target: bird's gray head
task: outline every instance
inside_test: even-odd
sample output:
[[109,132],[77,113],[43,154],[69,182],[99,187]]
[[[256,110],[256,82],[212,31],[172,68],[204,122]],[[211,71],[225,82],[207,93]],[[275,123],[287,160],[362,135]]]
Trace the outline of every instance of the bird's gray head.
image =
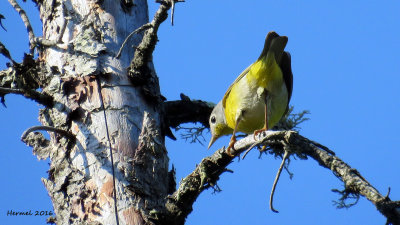
[[232,133],[233,130],[227,125],[225,117],[225,112],[221,100],[214,108],[210,116],[209,121],[210,128],[212,136],[208,147],[209,149],[211,146],[219,137]]

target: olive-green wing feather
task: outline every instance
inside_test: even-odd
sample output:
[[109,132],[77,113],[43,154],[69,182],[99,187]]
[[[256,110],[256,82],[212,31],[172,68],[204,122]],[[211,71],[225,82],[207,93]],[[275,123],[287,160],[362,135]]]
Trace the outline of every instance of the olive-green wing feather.
[[[282,59],[284,52],[283,54],[283,49],[284,49],[288,40],[286,36],[279,36],[276,32],[272,31],[267,34],[267,35],[262,53],[258,59],[259,60],[263,57],[265,57],[269,51],[273,52],[276,58],[277,63],[281,65],[282,65]],[[252,64],[246,68],[235,80],[230,86],[226,92],[224,96],[222,101],[224,109],[225,107],[226,109],[226,100],[229,95],[232,88],[234,84],[235,84],[246,75],[249,71],[253,64]],[[289,57],[288,61],[290,73],[291,75],[290,62],[290,54],[288,57]],[[286,67],[287,62],[287,56],[285,56],[286,60],[285,65]],[[285,78],[285,82],[286,84],[286,80]]]
[[290,53],[285,51],[286,52],[283,52],[281,61],[280,66],[283,76],[284,80],[288,93],[288,103],[285,114],[287,113],[289,107],[289,103],[291,98],[293,87],[293,76],[291,66],[291,57]]
[[234,84],[235,84],[241,79],[248,73],[250,69],[253,64],[252,64],[246,68],[235,80],[229,87],[225,94],[224,95],[223,99],[222,100],[223,107],[225,108],[226,104],[226,100]]
[[[279,37],[280,37],[276,32],[272,31],[268,33],[266,37],[263,50],[258,60],[263,57],[266,56],[269,50],[274,38]],[[236,83],[246,75],[249,71],[251,67],[254,63],[253,63],[244,70],[235,80],[229,87],[224,96],[222,101],[224,109],[226,105],[226,99],[230,92],[234,84]]]

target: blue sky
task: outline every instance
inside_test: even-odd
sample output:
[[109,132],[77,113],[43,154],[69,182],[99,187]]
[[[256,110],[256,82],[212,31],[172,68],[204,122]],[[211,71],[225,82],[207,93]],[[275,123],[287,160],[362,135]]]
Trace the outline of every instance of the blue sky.
[[[310,120],[302,124],[301,134],[330,148],[342,159],[358,171],[384,195],[391,186],[390,198],[400,200],[399,162],[400,148],[398,129],[400,125],[400,94],[398,86],[400,82],[400,66],[398,54],[400,50],[400,1],[291,1],[196,1],[188,0],[176,5],[175,25],[171,27],[169,19],[159,29],[159,41],[154,54],[154,64],[160,80],[162,94],[170,100],[176,100],[181,92],[194,99],[218,102],[237,75],[258,57],[262,49],[265,36],[271,29],[290,38],[286,50],[292,54],[292,68],[294,76],[294,89],[291,102],[296,111],[311,110]],[[229,167],[235,173],[222,175],[218,184],[223,191],[214,195],[211,190],[205,191],[194,204],[194,211],[187,219],[188,225],[291,224],[385,224],[385,218],[376,211],[373,204],[362,197],[357,205],[349,209],[336,209],[332,202],[340,197],[330,189],[340,189],[344,186],[329,170],[322,168],[313,160],[292,160],[290,169],[294,174],[292,181],[286,172],[282,173],[275,197],[275,208],[281,212],[276,214],[268,209],[269,194],[280,160],[267,155],[258,160],[258,154],[255,150],[239,163],[236,159]],[[19,139],[24,129],[37,124],[39,105],[21,97],[7,95],[7,108],[0,107],[0,177],[3,181],[0,191],[3,195],[0,202],[0,220],[7,224],[44,224],[45,217],[6,217],[7,210],[52,210],[51,202],[40,180],[41,177],[47,177],[48,162],[38,162],[31,152]],[[227,145],[229,138],[217,141],[210,150],[199,144],[190,144],[181,139],[177,141],[166,140],[171,161],[177,169],[177,181],[192,171],[197,163],[223,145]],[[18,16],[8,5],[7,1],[0,1],[0,13],[7,17],[3,23],[9,32],[0,30],[0,39],[19,61],[28,48],[26,31]],[[40,35],[40,22],[32,3],[21,4],[31,16],[37,34]],[[158,6],[150,2],[150,18]],[[0,55],[0,69],[4,69],[6,60]],[[207,142],[210,136],[208,132],[205,136]]]

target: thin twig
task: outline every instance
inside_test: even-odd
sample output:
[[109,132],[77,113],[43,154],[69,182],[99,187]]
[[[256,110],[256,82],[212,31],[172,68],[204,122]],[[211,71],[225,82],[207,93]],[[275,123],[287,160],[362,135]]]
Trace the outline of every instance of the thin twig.
[[175,4],[179,2],[185,2],[185,0],[156,0],[156,3],[161,3],[165,1],[165,2],[169,2],[171,5],[171,24],[173,27],[174,23],[174,18]]
[[273,186],[271,191],[269,204],[270,208],[273,212],[277,213],[280,211],[275,210],[273,206],[273,199],[277,183],[278,183],[284,164],[286,160],[289,156],[289,154],[287,150],[284,150],[284,154],[282,160],[282,161],[279,168],[274,181]]
[[30,47],[30,54],[33,54],[34,52],[34,46],[35,36],[30,22],[28,17],[25,12],[19,5],[15,0],[8,0],[9,2],[12,6],[19,14],[21,18],[27,29],[29,37]]
[[172,1],[171,14],[171,24],[173,27],[174,23],[174,15],[175,7],[175,3],[182,2],[186,2],[183,0],[172,0],[171,3]]
[[74,141],[75,137],[72,133],[68,132],[68,131],[53,127],[49,126],[33,126],[24,131],[24,132],[21,137],[21,140],[25,140],[29,133],[33,132],[34,131],[40,130],[51,131],[62,135]]
[[147,23],[138,28],[134,31],[129,34],[125,39],[120,48],[116,56],[117,60],[121,55],[122,51],[127,42],[130,38],[133,35],[143,31],[151,27],[153,25],[149,23]]
[[62,38],[65,32],[68,21],[68,20],[64,21],[64,23],[61,28],[60,33],[57,38],[56,40],[48,40],[41,37],[35,37],[34,32],[28,17],[25,12],[19,5],[16,1],[17,0],[8,0],[15,10],[20,14],[21,18],[27,29],[29,37],[30,49],[30,54],[32,54],[33,56],[34,50],[34,49],[37,45],[48,46],[48,47],[53,46],[59,43],[62,43]]
[[388,191],[386,195],[385,194],[385,199],[391,199],[389,197],[391,190],[390,186],[389,188],[388,186]]
[[242,161],[250,151],[251,149],[252,151],[252,148],[259,144],[261,144],[257,142],[255,143],[248,148],[245,152],[242,158]]
[[[263,139],[258,140],[254,139],[256,142],[249,147],[245,152],[242,158],[242,160],[246,157],[249,152],[256,146],[260,144],[264,143],[264,144],[263,148],[259,150],[260,152],[261,153],[267,150],[268,150],[267,145],[272,144],[273,144],[273,141],[269,140],[264,140],[263,142]],[[267,131],[265,131],[260,134],[260,136],[263,135],[264,137],[268,134],[267,133],[263,133],[265,132]],[[255,135],[254,138],[256,138]],[[270,132],[269,130],[268,132]]]
[[6,32],[7,30],[3,25],[2,23],[2,19],[6,19],[5,18],[1,13],[0,16],[0,25]]
[[172,0],[171,3],[172,4],[171,9],[171,24],[173,27],[174,23],[174,17],[175,5],[176,1],[174,0]]

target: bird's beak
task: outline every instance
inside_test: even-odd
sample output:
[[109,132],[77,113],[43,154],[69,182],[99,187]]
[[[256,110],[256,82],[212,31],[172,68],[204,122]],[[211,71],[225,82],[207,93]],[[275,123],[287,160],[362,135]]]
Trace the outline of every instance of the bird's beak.
[[212,135],[211,139],[209,143],[208,148],[208,150],[217,139],[217,137],[213,135]]

